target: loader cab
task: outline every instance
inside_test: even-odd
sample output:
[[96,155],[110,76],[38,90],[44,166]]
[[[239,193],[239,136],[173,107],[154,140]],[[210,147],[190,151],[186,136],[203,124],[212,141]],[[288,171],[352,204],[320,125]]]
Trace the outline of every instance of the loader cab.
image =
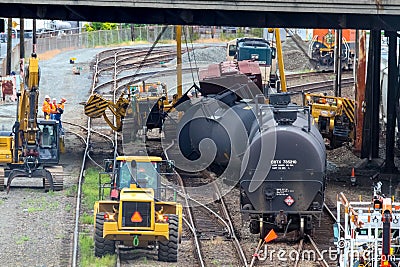
[[158,166],[157,162],[138,162],[133,160],[129,162],[127,161],[122,161],[118,162],[119,164],[118,172],[116,181],[118,189],[129,188],[131,184],[135,184],[139,187],[144,188],[151,188],[156,191],[160,186],[160,178],[157,170]]
[[[116,168],[114,172],[114,179],[113,183],[116,190],[120,191],[124,188],[128,188],[134,185],[140,188],[152,188],[154,191],[154,195],[156,199],[161,199],[161,174],[170,173],[173,167],[171,163],[164,161],[158,157],[136,156],[121,156],[116,158]],[[118,198],[114,189],[111,198]],[[108,169],[110,169],[109,165]]]
[[39,157],[39,163],[44,165],[49,164],[57,164],[59,161],[59,129],[58,122],[53,120],[38,120],[37,124],[38,128],[38,133],[37,138]]

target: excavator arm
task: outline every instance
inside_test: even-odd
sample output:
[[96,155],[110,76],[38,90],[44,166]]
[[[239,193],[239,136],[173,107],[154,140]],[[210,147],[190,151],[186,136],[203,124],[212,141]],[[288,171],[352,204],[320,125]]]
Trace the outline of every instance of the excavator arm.
[[[126,98],[124,92],[119,98],[116,103],[105,99],[99,94],[92,94],[89,98],[85,106],[84,110],[86,115],[91,118],[98,118],[102,116],[107,123],[113,130],[118,132],[122,130],[122,123],[123,119],[126,115],[127,110],[130,103],[130,94],[128,94]],[[115,117],[115,124],[109,119],[106,112],[108,108]]]
[[[20,90],[17,94],[18,98],[17,107],[17,116],[11,134],[8,136],[0,138],[0,144],[7,143],[7,145],[0,149],[0,155],[6,154],[5,159],[0,157],[0,163],[5,163],[8,165],[4,169],[4,177],[0,176],[0,191],[4,182],[4,178],[8,178],[6,186],[8,192],[14,178],[20,177],[29,178],[39,178],[44,181],[43,186],[45,190],[63,190],[63,176],[61,175],[54,177],[48,168],[56,165],[59,161],[59,149],[60,143],[58,122],[54,120],[48,120],[38,119],[38,104],[40,75],[39,60],[33,52],[29,60],[29,64],[25,72],[25,78]],[[12,154],[12,158],[10,158],[9,150]]]

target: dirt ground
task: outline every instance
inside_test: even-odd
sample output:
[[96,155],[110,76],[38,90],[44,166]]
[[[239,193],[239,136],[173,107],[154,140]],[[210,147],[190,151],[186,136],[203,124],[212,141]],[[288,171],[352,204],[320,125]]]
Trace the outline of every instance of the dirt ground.
[[[9,194],[4,191],[0,193],[0,206],[7,216],[0,216],[0,235],[3,239],[0,243],[0,260],[3,266],[70,266],[71,251],[68,249],[72,243],[72,235],[74,227],[75,191],[80,169],[80,161],[82,157],[82,143],[72,134],[68,132],[69,129],[80,132],[65,125],[67,131],[66,138],[66,153],[61,155],[60,166],[62,166],[65,174],[64,181],[65,191],[46,193],[39,189],[26,189],[12,188]],[[40,60],[41,73],[39,103],[40,107],[46,94],[59,99],[64,96],[67,100],[62,120],[78,123],[85,119],[82,107],[79,103],[86,100],[88,96],[87,89],[91,83],[90,63],[98,50],[92,49],[83,51],[70,51],[55,55],[48,60]],[[3,130],[10,131],[15,119],[16,108],[15,104],[7,104],[0,107],[0,124]],[[72,66],[69,62],[69,57],[78,57],[77,63],[82,67],[81,75],[72,75]],[[41,179],[35,179],[37,184],[41,184]],[[39,117],[42,117],[42,112],[39,112]]]

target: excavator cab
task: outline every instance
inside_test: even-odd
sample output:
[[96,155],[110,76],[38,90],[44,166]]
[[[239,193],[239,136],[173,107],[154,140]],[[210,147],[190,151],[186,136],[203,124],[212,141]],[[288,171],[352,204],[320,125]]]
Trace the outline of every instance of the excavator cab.
[[39,163],[44,165],[49,164],[58,164],[60,155],[59,145],[60,141],[59,140],[59,126],[57,121],[51,120],[38,120],[38,126],[39,130],[38,139],[38,149],[39,155],[38,159]]

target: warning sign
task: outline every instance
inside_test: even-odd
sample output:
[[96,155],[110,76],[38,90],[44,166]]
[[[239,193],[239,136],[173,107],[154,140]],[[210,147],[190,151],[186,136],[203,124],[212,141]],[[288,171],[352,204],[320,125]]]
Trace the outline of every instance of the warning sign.
[[139,223],[142,222],[143,219],[142,218],[139,212],[137,211],[135,211],[132,216],[131,218],[131,222],[135,223]]

